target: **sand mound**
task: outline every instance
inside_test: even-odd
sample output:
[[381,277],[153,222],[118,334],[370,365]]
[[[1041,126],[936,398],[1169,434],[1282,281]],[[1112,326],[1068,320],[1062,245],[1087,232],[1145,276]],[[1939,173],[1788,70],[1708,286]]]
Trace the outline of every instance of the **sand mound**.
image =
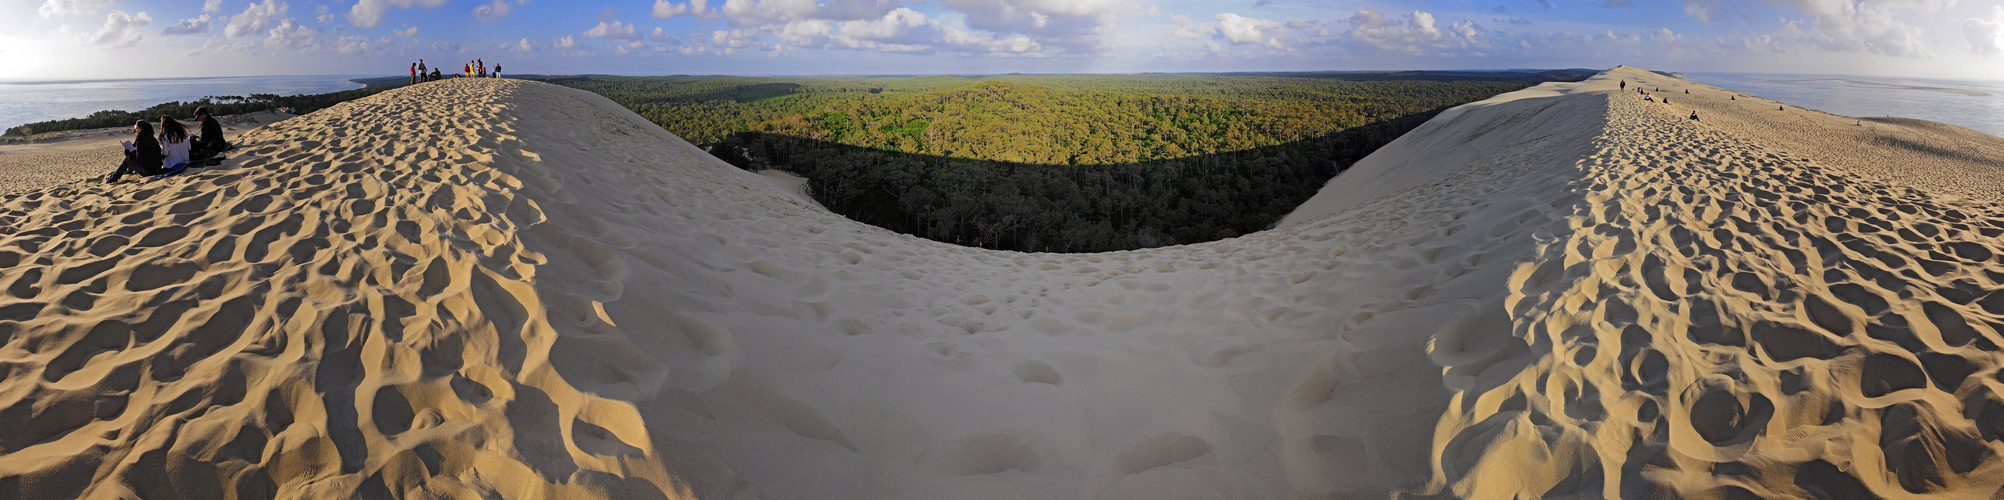
[[[119,142],[133,139],[130,124],[124,127],[55,132],[23,137],[0,137],[0,195],[23,193],[76,182],[84,182],[107,175],[123,160]],[[270,111],[218,117],[227,137],[234,139],[242,132],[267,124],[290,119],[293,115]],[[183,125],[198,128],[197,122],[187,118]]]
[[[1997,344],[2004,341],[2004,209],[1977,189],[1943,196],[1888,165],[1814,161],[1719,121],[1613,92],[1613,78],[1669,78],[1623,67],[1567,90],[1540,90],[1442,116],[1409,140],[1471,149],[1389,148],[1379,192],[1357,190],[1284,228],[1202,245],[1085,255],[1000,253],[940,244],[853,223],[718,161],[601,97],[560,87],[512,80],[454,80],[388,92],[247,134],[248,150],[224,165],[161,183],[52,188],[0,199],[0,423],[0,497],[190,497],[1217,498],[1386,496],[1919,495],[1988,496],[1999,490],[2004,414]],[[1883,153],[1982,180],[1987,149],[1952,155],[1916,150]],[[1956,132],[1912,127],[1913,144]],[[1415,164],[1396,155],[1445,155]]]

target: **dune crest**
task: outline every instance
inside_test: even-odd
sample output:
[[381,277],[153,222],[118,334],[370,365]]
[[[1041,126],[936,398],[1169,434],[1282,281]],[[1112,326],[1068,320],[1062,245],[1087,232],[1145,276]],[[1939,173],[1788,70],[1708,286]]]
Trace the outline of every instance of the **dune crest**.
[[[1306,498],[1397,495],[1471,497],[1714,495],[1809,496],[1824,492],[1987,497],[2004,485],[1999,329],[2004,329],[2004,208],[1980,181],[1994,178],[1999,140],[1930,124],[1886,121],[1827,140],[1808,135],[1847,118],[1755,115],[1771,105],[1625,66],[1577,84],[1541,86],[1445,114],[1337,179],[1282,228],[1206,244],[1099,254],[1027,254],[956,247],[857,224],[719,161],[596,94],[520,80],[450,80],[381,94],[249,132],[245,151],[222,166],[160,183],[63,186],[0,199],[0,425],[0,496],[740,498]],[[1614,87],[1618,79],[1663,86],[1677,104],[1647,103]],[[1842,157],[1805,159],[1818,140],[1851,141]],[[1912,164],[1968,182],[1908,173]]]

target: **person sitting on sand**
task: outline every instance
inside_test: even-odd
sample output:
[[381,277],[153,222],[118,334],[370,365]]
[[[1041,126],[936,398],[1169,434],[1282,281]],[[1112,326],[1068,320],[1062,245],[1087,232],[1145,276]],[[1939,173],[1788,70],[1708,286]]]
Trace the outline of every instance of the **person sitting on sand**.
[[131,174],[149,176],[157,174],[162,162],[162,152],[159,142],[154,138],[152,125],[143,119],[135,122],[135,140],[122,142],[125,158],[113,171],[101,180],[106,183],[115,183],[122,175]]
[[1691,115],[1690,114],[1689,119],[1695,121],[1699,121],[1700,119],[1697,112],[1693,111]]
[[171,172],[184,168],[190,161],[191,140],[187,130],[181,123],[170,116],[162,115],[160,121],[159,141],[164,157],[162,164],[164,172]]
[[206,107],[198,107],[195,112],[201,131],[199,135],[193,140],[193,154],[195,158],[206,159],[226,151],[229,147],[224,138],[223,129],[219,122],[211,115]]

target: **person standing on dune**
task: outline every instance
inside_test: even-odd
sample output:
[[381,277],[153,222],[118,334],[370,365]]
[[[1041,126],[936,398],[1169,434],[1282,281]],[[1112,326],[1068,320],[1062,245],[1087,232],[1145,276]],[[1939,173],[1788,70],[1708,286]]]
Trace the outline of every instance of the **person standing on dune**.
[[418,83],[418,73],[417,64],[413,63],[410,68],[410,84],[414,85],[414,84]]
[[1625,91],[1626,84],[1625,80],[1621,80],[1620,85],[1620,90]]

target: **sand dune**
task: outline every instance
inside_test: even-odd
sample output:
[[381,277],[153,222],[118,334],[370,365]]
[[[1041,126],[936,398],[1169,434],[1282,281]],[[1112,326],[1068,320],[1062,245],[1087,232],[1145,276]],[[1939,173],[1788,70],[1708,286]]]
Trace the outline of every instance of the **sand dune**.
[[[1932,123],[1846,119],[1771,105],[1628,67],[1579,84],[1543,86],[1445,114],[1340,177],[1280,228],[1214,243],[1105,254],[1025,254],[956,247],[857,224],[719,161],[597,95],[521,80],[453,80],[393,91],[245,133],[246,150],[223,165],[161,182],[52,187],[0,199],[0,497],[52,497],[1223,498],[1839,495],[1991,497],[2004,485],[2004,400],[1997,348],[2004,325],[2004,209],[1995,190],[2002,140]],[[1617,78],[1663,86],[1675,104],[1647,103],[1613,89]]]
[[[22,193],[103,176],[111,172],[122,160],[120,142],[133,139],[132,126],[56,132],[24,137],[0,137],[0,180],[0,194]],[[287,119],[294,115],[270,111],[218,117],[227,137],[233,138],[242,132],[264,125]],[[183,123],[198,132],[199,124],[188,117]]]

